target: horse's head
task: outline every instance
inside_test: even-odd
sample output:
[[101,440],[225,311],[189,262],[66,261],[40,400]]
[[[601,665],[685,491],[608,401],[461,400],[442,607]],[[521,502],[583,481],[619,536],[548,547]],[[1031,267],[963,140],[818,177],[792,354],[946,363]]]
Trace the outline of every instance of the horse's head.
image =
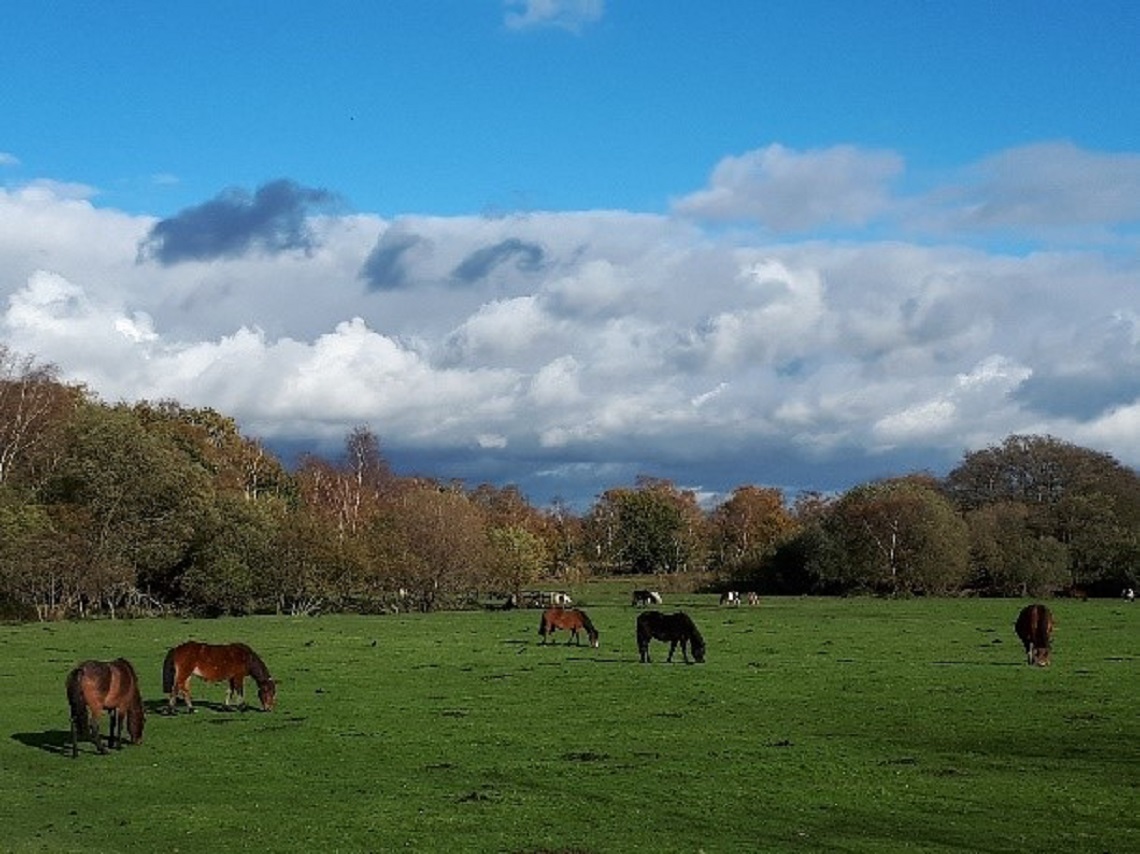
[[594,630],[589,632],[588,633],[591,647],[595,649],[599,648],[599,635],[598,631]]
[[702,638],[695,636],[691,640],[691,651],[695,662],[700,663],[705,663],[706,645]]
[[1033,651],[1033,663],[1038,666],[1045,667],[1050,665],[1050,647],[1036,647]]
[[275,681],[271,678],[267,678],[258,684],[258,690],[259,700],[264,711],[271,711],[274,709],[276,701],[276,686]]

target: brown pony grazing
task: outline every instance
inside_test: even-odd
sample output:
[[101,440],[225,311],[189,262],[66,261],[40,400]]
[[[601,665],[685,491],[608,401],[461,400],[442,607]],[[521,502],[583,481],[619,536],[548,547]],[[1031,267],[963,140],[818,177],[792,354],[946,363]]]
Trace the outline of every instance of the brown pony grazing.
[[598,648],[599,644],[599,633],[585,612],[579,609],[568,609],[560,607],[551,607],[544,612],[540,620],[539,633],[543,638],[542,643],[546,643],[547,637],[558,629],[564,629],[570,631],[570,636],[567,641],[567,645],[572,641],[580,645],[579,631],[583,629],[587,633],[591,647]]
[[1025,607],[1019,614],[1015,623],[1015,631],[1025,647],[1028,665],[1048,666],[1050,662],[1051,637],[1054,624],[1053,616],[1048,608],[1041,604],[1034,604]]
[[666,660],[671,662],[676,646],[680,645],[685,662],[689,663],[687,649],[691,649],[695,663],[704,663],[706,654],[706,644],[701,634],[690,617],[684,612],[677,612],[666,615],[658,611],[647,611],[639,614],[636,623],[636,635],[641,663],[650,663],[649,647],[652,639],[670,642],[670,649]]
[[110,662],[90,660],[77,665],[66,678],[66,691],[70,710],[72,753],[73,758],[78,755],[78,740],[81,732],[93,741],[100,754],[108,753],[100,734],[100,719],[104,711],[110,711],[108,745],[113,749],[121,748],[123,727],[125,721],[132,743],[142,743],[145,716],[136,671],[130,662],[122,657]]
[[263,710],[272,711],[276,700],[276,685],[263,661],[248,645],[241,643],[217,645],[188,641],[170,650],[166,655],[163,666],[163,691],[169,695],[169,712],[175,712],[178,695],[182,696],[189,711],[194,711],[189,688],[190,677],[196,675],[209,682],[228,681],[225,707],[230,707],[232,698],[236,697],[240,706],[244,706],[244,683],[247,676],[252,677],[258,685],[258,695]]

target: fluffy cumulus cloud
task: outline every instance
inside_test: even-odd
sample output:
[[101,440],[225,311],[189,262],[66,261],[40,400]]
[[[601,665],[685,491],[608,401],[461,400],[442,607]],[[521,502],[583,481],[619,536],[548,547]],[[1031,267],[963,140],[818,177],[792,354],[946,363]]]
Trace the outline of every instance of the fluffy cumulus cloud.
[[890,201],[889,183],[902,172],[903,161],[896,153],[885,151],[867,151],[848,146],[801,152],[774,143],[765,148],[725,158],[714,169],[708,187],[676,200],[674,208],[678,213],[714,220],[754,220],[777,232],[798,232],[829,225],[862,225],[884,212]]
[[[561,496],[587,502],[599,490],[648,472],[715,495],[744,482],[827,489],[916,467],[945,468],[967,449],[999,441],[1011,432],[1048,432],[1140,464],[1140,275],[1133,200],[1107,192],[1137,178],[1133,158],[1050,145],[1003,152],[962,169],[956,181],[920,199],[895,199],[888,186],[903,167],[897,155],[849,148],[799,153],[773,146],[716,166],[707,188],[683,197],[669,215],[604,212],[538,213],[509,217],[380,217],[315,212],[328,198],[286,182],[273,192],[227,193],[163,222],[100,209],[83,189],[45,182],[0,192],[0,341],[58,367],[108,400],[168,397],[229,412],[262,439],[334,449],[352,426],[371,424],[398,466],[443,475],[519,483],[536,501]],[[775,240],[772,233],[890,218],[896,206],[928,216],[928,234],[839,240],[811,233]],[[1034,239],[1030,248],[994,248],[968,239],[984,223],[1016,226]],[[1043,211],[1059,204],[1073,212],[1062,222],[1094,224],[1107,238],[1064,232]],[[704,220],[758,219],[756,231],[702,229]],[[158,263],[135,263],[140,241]]]

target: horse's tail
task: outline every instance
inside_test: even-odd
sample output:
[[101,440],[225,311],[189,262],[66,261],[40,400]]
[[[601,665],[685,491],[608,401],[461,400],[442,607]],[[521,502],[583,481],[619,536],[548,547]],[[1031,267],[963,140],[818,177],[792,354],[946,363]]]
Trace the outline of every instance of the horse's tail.
[[168,695],[174,690],[175,676],[175,654],[176,648],[172,648],[167,653],[163,662],[162,677],[163,692]]
[[66,681],[66,690],[69,706],[73,733],[86,733],[89,728],[88,709],[82,686],[82,667],[76,667],[69,674]]
[[545,637],[548,632],[546,614],[544,611],[540,616],[540,621],[538,631],[539,635]]

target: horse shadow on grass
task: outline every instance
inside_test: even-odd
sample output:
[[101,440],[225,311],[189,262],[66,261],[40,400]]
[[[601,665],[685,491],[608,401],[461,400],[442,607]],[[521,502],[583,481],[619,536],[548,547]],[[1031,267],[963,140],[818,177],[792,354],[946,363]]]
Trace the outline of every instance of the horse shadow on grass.
[[248,712],[261,713],[265,711],[254,704],[242,706],[232,705],[228,706],[221,702],[199,699],[193,700],[193,712],[189,712],[181,700],[172,711],[167,699],[143,701],[147,714],[165,717],[174,717],[197,713],[202,710],[227,715],[240,714]]
[[71,749],[71,730],[58,730],[52,729],[38,732],[24,732],[12,734],[11,738],[27,747],[38,749],[51,754],[70,755]]

